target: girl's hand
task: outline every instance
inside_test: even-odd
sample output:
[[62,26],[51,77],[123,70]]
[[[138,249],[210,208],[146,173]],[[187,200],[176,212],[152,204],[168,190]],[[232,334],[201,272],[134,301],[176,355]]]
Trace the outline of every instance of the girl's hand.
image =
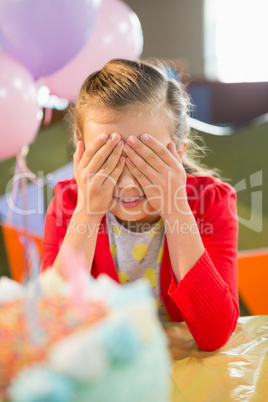
[[132,136],[128,138],[127,143],[124,148],[127,155],[126,162],[128,168],[141,185],[149,203],[159,214],[164,220],[174,214],[186,212],[188,208],[186,189],[186,173],[183,167],[181,158],[184,151],[177,151],[174,143],[170,142],[167,147],[148,134],[144,134],[139,138]]
[[113,199],[114,187],[124,168],[125,162],[125,157],[121,155],[124,144],[119,134],[115,133],[108,138],[108,134],[101,134],[94,140],[89,148],[85,149],[83,141],[79,141],[73,157],[74,163],[74,176],[76,180],[78,188],[78,196],[76,209],[76,213],[81,212],[88,217],[94,217],[100,220],[107,211],[111,207]]

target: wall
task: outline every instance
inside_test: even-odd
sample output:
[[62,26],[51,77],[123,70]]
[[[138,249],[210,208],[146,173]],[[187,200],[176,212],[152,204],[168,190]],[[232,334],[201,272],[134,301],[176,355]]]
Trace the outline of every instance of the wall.
[[224,84],[215,82],[211,82],[204,79],[204,5],[206,0],[123,0],[138,15],[143,29],[144,39],[144,47],[142,58],[155,57],[166,59],[184,59],[188,66],[187,71],[190,77],[185,78],[186,83],[190,82],[188,89],[196,106],[194,117],[206,122],[214,124],[244,124],[261,114],[268,113],[267,92],[267,84],[257,83]]
[[124,0],[138,16],[143,29],[144,39],[144,50],[142,56],[143,58],[150,57],[155,57],[169,59],[184,59],[188,65],[188,71],[192,77],[203,77],[204,73],[203,56],[203,0]]

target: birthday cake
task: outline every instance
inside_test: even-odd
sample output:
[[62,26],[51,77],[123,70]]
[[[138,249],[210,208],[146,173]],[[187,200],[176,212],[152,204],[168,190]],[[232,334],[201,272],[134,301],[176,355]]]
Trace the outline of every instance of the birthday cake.
[[78,275],[76,282],[65,281],[54,271],[49,269],[25,287],[7,278],[0,278],[0,401],[23,402],[114,402],[164,402],[169,400],[170,362],[166,336],[158,319],[154,300],[148,284],[143,280],[121,286],[117,284],[106,275],[99,276],[96,280],[88,276]]

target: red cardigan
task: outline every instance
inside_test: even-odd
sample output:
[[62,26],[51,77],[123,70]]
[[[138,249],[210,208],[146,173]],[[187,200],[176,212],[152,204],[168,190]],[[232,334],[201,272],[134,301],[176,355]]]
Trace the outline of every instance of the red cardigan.
[[[236,209],[236,193],[230,185],[212,177],[187,176],[187,190],[188,202],[197,222],[205,249],[204,253],[201,257],[180,282],[176,283],[170,261],[167,242],[165,238],[164,251],[160,274],[161,298],[173,322],[185,321],[196,342],[201,349],[210,351],[222,347],[228,340],[235,328],[239,315],[237,273],[237,243],[238,225]],[[77,188],[76,183],[73,179],[60,182],[55,186],[55,195],[48,208],[45,221],[42,262],[42,271],[53,264],[65,235],[70,220],[77,202]],[[105,216],[98,235],[92,269],[92,274],[95,278],[101,273],[105,273],[119,283],[119,279],[110,251]]]

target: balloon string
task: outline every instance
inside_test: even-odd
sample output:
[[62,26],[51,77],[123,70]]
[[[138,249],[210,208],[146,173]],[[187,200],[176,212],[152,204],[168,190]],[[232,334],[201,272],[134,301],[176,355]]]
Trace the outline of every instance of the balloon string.
[[[18,162],[18,159],[16,159],[16,163],[15,172],[13,178],[12,185],[12,189],[9,198],[9,202],[7,199],[7,205],[10,206],[12,201],[13,205],[15,203],[17,198],[19,186],[20,186],[20,181],[15,179],[19,174],[20,176],[21,171],[20,166]],[[6,220],[8,223],[12,223],[13,209],[9,207],[7,213]]]
[[[22,210],[27,212],[27,178],[36,185],[43,190],[45,182],[44,178],[37,177],[28,167],[26,161],[26,155],[23,149],[16,157],[16,165],[12,183],[12,188],[10,196],[12,203],[8,202],[8,206],[15,205],[18,194],[20,188],[21,192],[22,202]],[[23,281],[27,282],[30,277],[31,272],[33,265],[36,272],[37,270],[37,261],[31,254],[31,240],[29,234],[29,228],[27,214],[23,212],[23,232],[22,236],[17,230],[17,235],[23,247],[23,264],[24,270]],[[14,211],[11,207],[9,207],[7,213],[6,219],[7,223],[12,223],[12,219]],[[42,208],[44,203],[44,195],[42,190],[41,199],[42,197],[42,204]],[[34,260],[34,265],[33,263],[32,259]],[[38,208],[40,207],[38,204]]]
[[11,193],[7,198],[7,202],[8,208],[6,218],[6,222],[12,224],[12,218],[14,213],[13,209],[8,206],[15,205],[18,194],[19,188],[21,185],[21,180],[24,178],[26,181],[26,177],[33,183],[39,185],[37,186],[43,188],[46,182],[45,178],[39,177],[30,170],[27,165],[26,161],[25,154],[22,150],[16,157],[16,162],[15,171],[13,176]]
[[27,179],[33,183],[37,185],[38,191],[38,203],[37,210],[38,208],[38,213],[45,213],[45,203],[44,186],[45,186],[47,182],[47,178],[38,176],[29,169],[26,162],[26,157],[24,152],[21,152],[17,157],[17,161],[20,168],[20,172],[24,174],[20,177],[22,178],[24,177],[27,183]]
[[18,154],[16,158],[17,159],[17,163],[20,169],[20,172],[25,173],[30,181],[38,185],[38,186],[42,185],[42,187],[45,183],[45,181],[43,178],[37,177],[37,175],[32,172],[28,167],[26,162],[26,158],[23,152],[22,152]]
[[[28,257],[29,242],[28,221],[27,216],[24,212],[23,215],[23,234],[24,232],[23,239],[23,254],[24,274],[24,279],[26,282],[30,275],[30,269]],[[24,175],[21,178],[21,185],[22,203],[22,207],[23,211],[27,211],[27,181]]]

